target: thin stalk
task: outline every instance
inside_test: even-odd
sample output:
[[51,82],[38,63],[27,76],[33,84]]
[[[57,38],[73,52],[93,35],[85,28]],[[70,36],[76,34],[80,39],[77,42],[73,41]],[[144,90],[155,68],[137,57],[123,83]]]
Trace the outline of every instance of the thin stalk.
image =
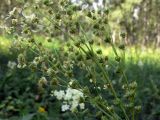
[[104,113],[107,117],[112,118],[112,116],[110,115],[100,107],[98,106],[100,105],[96,105],[97,108]]
[[[106,74],[106,73],[103,68],[98,62],[97,59],[93,59],[98,66],[102,71],[103,74],[105,78],[109,84],[111,88],[111,91],[114,96],[116,99],[116,100],[120,100],[119,99],[112,84],[110,80]],[[122,110],[125,116],[126,120],[130,120],[129,119],[124,108],[122,104],[122,102],[120,102],[120,107]],[[84,53],[87,53],[81,46],[80,47]]]

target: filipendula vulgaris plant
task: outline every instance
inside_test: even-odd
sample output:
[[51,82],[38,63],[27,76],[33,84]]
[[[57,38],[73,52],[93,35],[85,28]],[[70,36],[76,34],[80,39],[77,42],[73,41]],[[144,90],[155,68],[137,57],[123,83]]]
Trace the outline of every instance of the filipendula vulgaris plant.
[[[62,102],[61,112],[70,112],[78,116],[79,114],[92,117],[92,119],[111,120],[135,120],[136,113],[142,108],[138,105],[137,106],[135,100],[137,84],[134,80],[129,82],[125,74],[125,45],[123,44],[119,46],[119,51],[115,46],[112,40],[110,28],[108,22],[109,11],[104,7],[100,10],[97,11],[93,10],[90,4],[88,8],[83,6],[91,3],[86,1],[82,4],[75,4],[68,0],[61,0],[57,1],[47,0],[42,1],[40,0],[35,1],[37,2],[29,1],[20,8],[15,7],[9,14],[6,19],[8,28],[6,29],[8,33],[12,35],[15,39],[13,45],[18,51],[20,53],[17,59],[18,63],[17,68],[29,68],[40,76],[39,80],[37,81],[39,94],[46,94],[46,91],[50,91],[51,96]],[[106,56],[100,46],[111,46],[114,52],[115,60],[113,61],[107,56]],[[47,48],[55,42],[59,40],[59,44],[57,48]],[[125,39],[125,34],[121,33],[121,40]],[[82,119],[82,116],[77,119]],[[97,49],[94,48],[98,45]]]

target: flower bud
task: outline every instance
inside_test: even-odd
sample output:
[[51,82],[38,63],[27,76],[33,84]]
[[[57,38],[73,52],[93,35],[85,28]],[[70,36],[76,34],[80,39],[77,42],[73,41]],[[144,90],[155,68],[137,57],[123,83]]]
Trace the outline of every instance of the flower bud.
[[115,59],[117,62],[120,62],[121,58],[118,56],[116,56]]
[[90,43],[92,45],[94,42],[91,38],[89,41],[89,45]]
[[129,90],[129,92],[128,90],[124,96],[126,98],[134,98],[135,95],[135,91],[133,90]]
[[91,12],[89,12],[88,11],[87,16],[91,18],[92,16]]
[[111,37],[109,36],[107,36],[104,41],[107,43],[111,43]]
[[46,0],[42,3],[47,6],[49,5],[49,0]]
[[109,13],[109,9],[105,9],[104,13],[108,15]]
[[88,86],[87,88],[86,86],[83,90],[83,93],[87,95],[91,94],[90,93]]
[[119,49],[124,50],[125,49],[125,45],[124,44],[120,44],[122,45],[119,45]]
[[57,83],[59,83],[57,79],[52,79],[51,81],[51,85],[55,86],[59,84]]
[[49,37],[46,38],[46,39],[48,42],[52,42],[52,39]]
[[80,41],[76,41],[75,44],[76,47],[80,47]]
[[133,89],[137,88],[137,82],[135,81],[131,83],[130,82],[129,86],[132,90]]
[[126,36],[126,34],[124,32],[119,35],[123,38],[127,37]]
[[99,48],[96,52],[98,53],[96,54],[102,54],[102,50],[100,49]]
[[100,27],[98,23],[94,25],[93,28],[95,29],[99,29]]
[[18,21],[17,19],[12,19],[12,25],[17,25]]
[[142,108],[141,106],[136,106],[133,108],[137,111],[135,112],[140,112]]
[[61,17],[59,13],[58,14],[57,13],[55,17],[57,20],[61,19]]
[[83,60],[83,57],[80,53],[77,57],[78,62],[79,61]]
[[47,85],[47,81],[45,77],[41,77],[38,83],[39,86],[42,86]]

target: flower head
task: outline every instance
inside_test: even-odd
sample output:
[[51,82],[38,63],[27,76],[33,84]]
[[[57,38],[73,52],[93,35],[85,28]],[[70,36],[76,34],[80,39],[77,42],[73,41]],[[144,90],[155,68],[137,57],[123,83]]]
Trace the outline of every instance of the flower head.
[[43,107],[39,107],[38,110],[38,112],[42,113],[46,112],[45,108]]
[[69,87],[70,88],[66,88],[68,89],[64,91],[63,90],[57,91],[57,90],[53,92],[50,92],[59,100],[64,100],[65,105],[64,103],[62,106],[62,108],[61,106],[63,112],[69,110],[71,110],[73,112],[79,105],[80,109],[84,109],[84,105],[85,107],[84,103],[80,103],[81,98],[84,98],[84,94],[79,90],[75,89],[73,89]]

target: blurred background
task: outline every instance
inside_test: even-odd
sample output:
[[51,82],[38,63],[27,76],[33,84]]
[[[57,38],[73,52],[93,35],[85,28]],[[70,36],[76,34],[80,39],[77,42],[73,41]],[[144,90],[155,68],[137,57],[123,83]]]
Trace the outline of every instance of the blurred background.
[[[110,11],[109,21],[112,28],[114,41],[116,42],[120,32],[123,31],[127,32],[127,36],[126,43],[129,45],[136,45],[153,47],[154,48],[159,47],[160,43],[160,11],[160,4],[159,0],[90,0],[92,4],[91,5],[95,10],[103,8],[104,4],[107,6]],[[21,6],[23,0],[1,0],[0,9],[0,13],[1,23],[3,22],[2,21],[11,10],[16,6],[16,7]],[[72,0],[73,4],[80,4],[82,3],[82,9],[90,5],[86,4],[85,5],[85,0]],[[3,33],[2,29],[1,31],[1,35]],[[3,27],[2,23],[0,27]]]

